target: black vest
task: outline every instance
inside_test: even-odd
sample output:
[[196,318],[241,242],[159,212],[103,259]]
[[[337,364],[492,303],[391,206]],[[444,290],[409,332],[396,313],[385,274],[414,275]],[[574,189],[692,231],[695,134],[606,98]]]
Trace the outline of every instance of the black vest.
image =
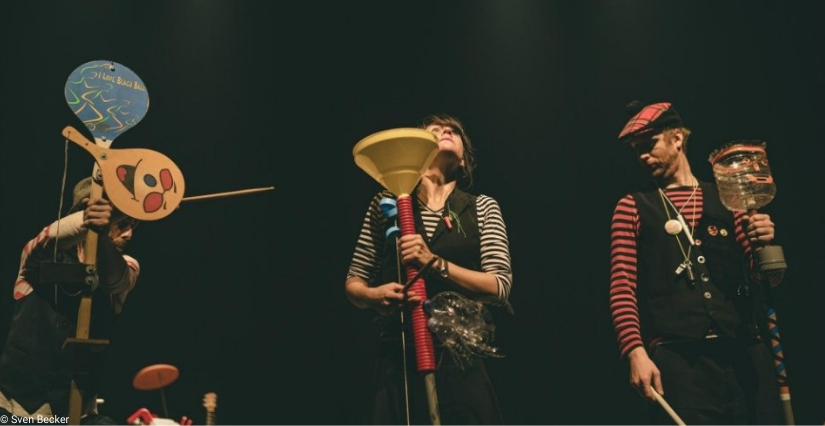
[[[75,376],[77,385],[84,394],[84,403],[95,395],[102,370],[102,352],[93,352],[91,356],[73,359],[71,350],[61,350],[66,337],[75,337],[79,296],[69,296],[66,291],[57,290],[58,302],[55,306],[54,285],[36,284],[36,280],[30,279],[34,289],[33,293],[15,302],[11,326],[6,346],[0,359],[0,385],[5,396],[16,401],[29,412],[33,412],[45,403],[50,403],[53,413],[58,416],[68,416],[69,392],[73,368],[82,368],[86,373]],[[109,295],[99,288],[93,293],[90,338],[107,338],[111,336],[116,317],[111,305]]]
[[[412,195],[412,203],[416,230],[426,241],[432,253],[462,267],[477,271],[481,271],[480,238],[477,216],[476,201],[477,197],[455,188],[445,203],[445,216],[449,210],[456,214],[460,220],[453,222],[452,230],[447,229],[445,222],[440,220],[432,237],[428,239],[423,223],[416,196]],[[403,270],[399,281],[397,262],[397,252],[394,238],[388,238],[380,251],[381,265],[376,284],[380,285],[389,282],[399,282],[403,284],[406,279],[406,274]],[[427,298],[431,298],[440,292],[449,291],[464,292],[461,288],[433,274],[425,275]],[[400,323],[397,317],[386,317],[381,332],[382,339],[393,340],[400,338]],[[406,321],[407,326],[410,327],[410,321]]]
[[747,262],[740,245],[736,241],[733,214],[721,204],[717,189],[714,185],[702,182],[703,202],[702,217],[692,234],[697,243],[691,250],[690,259],[693,265],[695,279],[692,283],[685,272],[677,275],[676,270],[685,258],[675,238],[679,237],[686,252],[690,244],[683,232],[676,237],[665,233],[664,226],[670,212],[670,219],[677,216],[669,204],[666,211],[657,188],[653,187],[633,194],[639,213],[641,226],[640,235],[637,241],[638,276],[637,297],[639,304],[641,325],[647,342],[652,338],[679,339],[701,339],[712,326],[723,336],[737,338],[754,337],[759,333],[754,320],[754,300],[760,301],[757,286],[748,286]]

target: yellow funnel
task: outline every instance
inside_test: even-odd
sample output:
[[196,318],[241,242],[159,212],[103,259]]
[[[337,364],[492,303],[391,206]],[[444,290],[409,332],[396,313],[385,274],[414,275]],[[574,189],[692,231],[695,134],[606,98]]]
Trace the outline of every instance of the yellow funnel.
[[422,129],[412,128],[399,128],[377,132],[363,139],[354,146],[353,153],[356,164],[387,189],[398,197],[409,195],[420,179],[422,174],[429,166],[438,153],[438,142],[436,136],[430,132]]

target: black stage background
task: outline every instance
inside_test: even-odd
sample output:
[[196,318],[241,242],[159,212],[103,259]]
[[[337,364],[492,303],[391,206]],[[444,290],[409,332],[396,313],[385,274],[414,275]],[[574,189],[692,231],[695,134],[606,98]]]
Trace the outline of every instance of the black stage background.
[[[218,423],[361,424],[365,419],[374,335],[369,313],[350,307],[343,294],[343,281],[365,209],[379,186],[353,164],[351,149],[363,136],[389,128],[410,126],[428,113],[447,112],[463,119],[477,147],[479,162],[474,190],[498,198],[508,225],[515,276],[512,318],[499,318],[498,343],[508,357],[488,363],[508,424],[607,424],[644,422],[646,405],[628,385],[626,366],[618,358],[608,307],[610,215],[618,198],[644,180],[631,155],[614,139],[625,121],[624,105],[631,99],[672,100],[694,132],[689,153],[697,177],[712,180],[707,154],[723,142],[743,138],[766,139],[779,194],[765,210],[772,214],[790,266],[785,297],[776,301],[798,423],[821,424],[825,418],[825,368],[822,363],[822,248],[825,232],[817,205],[823,192],[823,8],[790,2],[559,2],[483,1],[462,3],[336,2],[332,4],[238,1],[135,2],[119,1],[3,1],[2,6],[2,270],[0,274],[0,331],[5,342],[20,247],[56,216],[64,158],[61,128],[81,125],[64,103],[63,86],[72,69],[91,60],[111,59],[135,70],[149,89],[151,106],[144,121],[118,138],[112,148],[150,148],[168,154],[185,173],[188,196],[274,184],[275,192],[187,205],[164,220],[139,226],[131,251],[144,268],[138,287],[131,295],[110,351],[103,412],[120,421],[142,406],[161,411],[159,394],[133,391],[130,380],[140,368],[157,362],[178,365],[181,378],[166,390],[173,418],[187,415],[203,422],[202,395],[218,391]],[[91,171],[92,159],[73,144],[69,149],[69,186]]]

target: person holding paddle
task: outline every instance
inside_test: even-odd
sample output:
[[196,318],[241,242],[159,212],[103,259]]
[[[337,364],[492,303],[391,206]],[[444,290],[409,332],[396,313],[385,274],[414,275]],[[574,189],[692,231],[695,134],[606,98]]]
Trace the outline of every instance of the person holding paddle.
[[[18,277],[14,287],[14,310],[7,342],[0,360],[0,415],[67,417],[70,386],[74,372],[72,351],[62,349],[64,342],[75,335],[80,297],[84,285],[82,279],[57,284],[49,278],[46,269],[53,269],[52,265],[78,264],[84,261],[84,240],[88,232],[98,233],[97,262],[97,285],[92,285],[92,303],[91,338],[105,339],[111,335],[116,317],[120,314],[127,296],[135,285],[140,271],[139,262],[123,252],[132,237],[137,221],[119,212],[106,198],[89,199],[92,182],[90,177],[80,181],[73,190],[73,205],[68,214],[45,228],[23,247]],[[83,424],[115,424],[111,419],[95,414],[96,388],[102,365],[102,351],[93,354],[89,361],[90,374],[75,381],[83,394]]]

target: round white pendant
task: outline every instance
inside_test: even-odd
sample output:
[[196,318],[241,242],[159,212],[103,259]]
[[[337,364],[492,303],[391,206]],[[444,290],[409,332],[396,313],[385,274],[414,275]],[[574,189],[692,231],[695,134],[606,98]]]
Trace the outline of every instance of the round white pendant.
[[676,235],[682,232],[683,228],[680,222],[674,219],[669,219],[665,224],[665,231],[670,235]]

